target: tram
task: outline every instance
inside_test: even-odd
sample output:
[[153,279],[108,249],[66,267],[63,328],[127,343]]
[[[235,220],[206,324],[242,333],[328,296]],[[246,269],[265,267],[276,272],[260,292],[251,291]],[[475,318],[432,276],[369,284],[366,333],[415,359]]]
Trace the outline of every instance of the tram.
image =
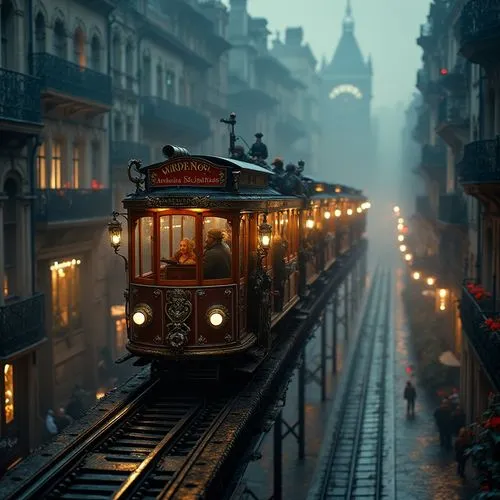
[[[216,156],[190,154],[186,149],[169,145],[164,148],[165,161],[145,166],[139,160],[130,160],[128,168],[129,178],[136,190],[123,200],[124,214],[113,212],[113,219],[108,225],[111,245],[118,256],[122,238],[122,224],[118,219],[122,214],[128,222],[128,259],[123,256],[127,266],[129,286],[125,293],[129,352],[146,362],[218,360],[239,356],[253,347],[270,348],[272,329],[308,294],[308,288],[346,252],[362,238],[366,225],[366,210],[370,205],[362,192],[352,188],[301,178],[302,189],[279,188],[288,184],[277,182],[277,175],[268,168],[247,162]],[[285,176],[300,178],[290,171]]]

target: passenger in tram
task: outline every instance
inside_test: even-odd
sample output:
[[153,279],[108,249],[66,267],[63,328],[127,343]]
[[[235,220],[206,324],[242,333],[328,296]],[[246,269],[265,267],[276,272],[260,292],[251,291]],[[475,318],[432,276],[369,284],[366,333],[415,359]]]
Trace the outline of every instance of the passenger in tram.
[[196,255],[194,251],[194,242],[187,238],[183,238],[180,242],[179,246],[179,250],[174,255],[173,259],[177,264],[184,265],[192,265],[196,264]]
[[272,253],[273,281],[273,290],[276,294],[274,296],[274,308],[275,312],[279,312],[283,310],[285,280],[287,279],[286,270],[286,264],[285,260],[287,248],[286,242],[282,239],[280,235],[275,235],[273,238]]
[[212,229],[208,231],[205,243],[205,252],[203,258],[203,275],[204,279],[225,279],[231,277],[231,254],[226,243],[225,246],[223,239],[224,239],[222,230],[216,229]]

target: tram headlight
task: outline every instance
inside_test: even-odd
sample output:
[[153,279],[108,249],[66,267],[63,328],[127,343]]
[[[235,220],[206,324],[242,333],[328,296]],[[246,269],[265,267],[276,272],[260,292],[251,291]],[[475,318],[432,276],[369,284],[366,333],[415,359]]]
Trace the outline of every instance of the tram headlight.
[[361,207],[357,207],[357,210],[356,208],[357,213],[362,213],[363,209]]
[[411,261],[413,257],[412,255],[408,253],[409,254],[404,255],[406,256],[404,257],[407,262]]
[[331,213],[329,211],[325,211],[324,213],[324,217],[327,221],[328,220],[331,218]]
[[353,210],[352,209],[348,209],[347,211],[347,215],[352,215],[353,214]]
[[342,213],[341,210],[337,209],[336,209],[334,213],[335,217],[340,217]]
[[133,323],[137,326],[143,327],[147,326],[152,322],[153,316],[153,311],[151,307],[147,304],[141,303],[136,306],[133,311],[132,315],[132,319]]
[[436,280],[434,280],[436,279],[432,277],[428,277],[426,281],[429,286],[433,286],[434,285]]
[[401,252],[406,252],[407,248],[407,246],[403,244],[399,246],[399,248]]
[[404,240],[404,235],[398,235],[398,240],[399,242],[403,242]]
[[419,272],[414,272],[413,275],[413,279],[415,280],[419,280],[421,275],[420,274]]
[[226,323],[229,317],[229,313],[225,307],[220,305],[216,305],[209,308],[206,315],[208,323],[214,328],[219,328],[223,327]]

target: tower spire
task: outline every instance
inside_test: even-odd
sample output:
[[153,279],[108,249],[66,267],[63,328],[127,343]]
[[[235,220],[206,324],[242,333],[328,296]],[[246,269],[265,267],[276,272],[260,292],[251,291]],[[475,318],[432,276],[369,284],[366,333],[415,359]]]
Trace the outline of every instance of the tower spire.
[[343,22],[343,28],[344,32],[353,32],[354,30],[354,20],[352,15],[352,11],[351,0],[346,0],[346,5],[345,14]]

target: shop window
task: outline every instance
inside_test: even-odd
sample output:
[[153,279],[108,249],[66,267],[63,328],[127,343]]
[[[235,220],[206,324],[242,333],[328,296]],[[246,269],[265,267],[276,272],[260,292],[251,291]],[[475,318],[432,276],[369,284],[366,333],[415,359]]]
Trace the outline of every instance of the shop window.
[[4,367],[4,409],[5,423],[7,424],[11,423],[14,419],[14,370],[13,365],[7,363]]
[[195,217],[184,215],[168,215],[160,217],[160,258],[161,278],[169,280],[196,280],[197,251],[196,243]]
[[135,236],[135,276],[137,277],[151,279],[153,278],[153,229],[154,231],[153,225],[154,221],[153,217],[143,217],[136,221],[134,238]]
[[81,262],[78,258],[60,262],[54,262],[50,267],[51,277],[52,317],[52,322],[53,330],[57,333],[72,330],[81,327],[81,319],[80,296],[81,285],[80,278],[80,266]]
[[38,189],[46,189],[47,186],[46,181],[47,181],[46,174],[46,153],[45,144],[41,144],[38,151],[37,162],[37,185]]
[[203,218],[203,236],[205,244],[203,259],[203,278],[206,280],[223,279],[227,279],[231,278],[232,231],[231,221],[225,218],[209,216]]
[[61,182],[62,178],[61,176],[62,168],[62,145],[60,141],[54,141],[52,144],[52,151],[50,179],[50,189],[60,189],[62,186]]

